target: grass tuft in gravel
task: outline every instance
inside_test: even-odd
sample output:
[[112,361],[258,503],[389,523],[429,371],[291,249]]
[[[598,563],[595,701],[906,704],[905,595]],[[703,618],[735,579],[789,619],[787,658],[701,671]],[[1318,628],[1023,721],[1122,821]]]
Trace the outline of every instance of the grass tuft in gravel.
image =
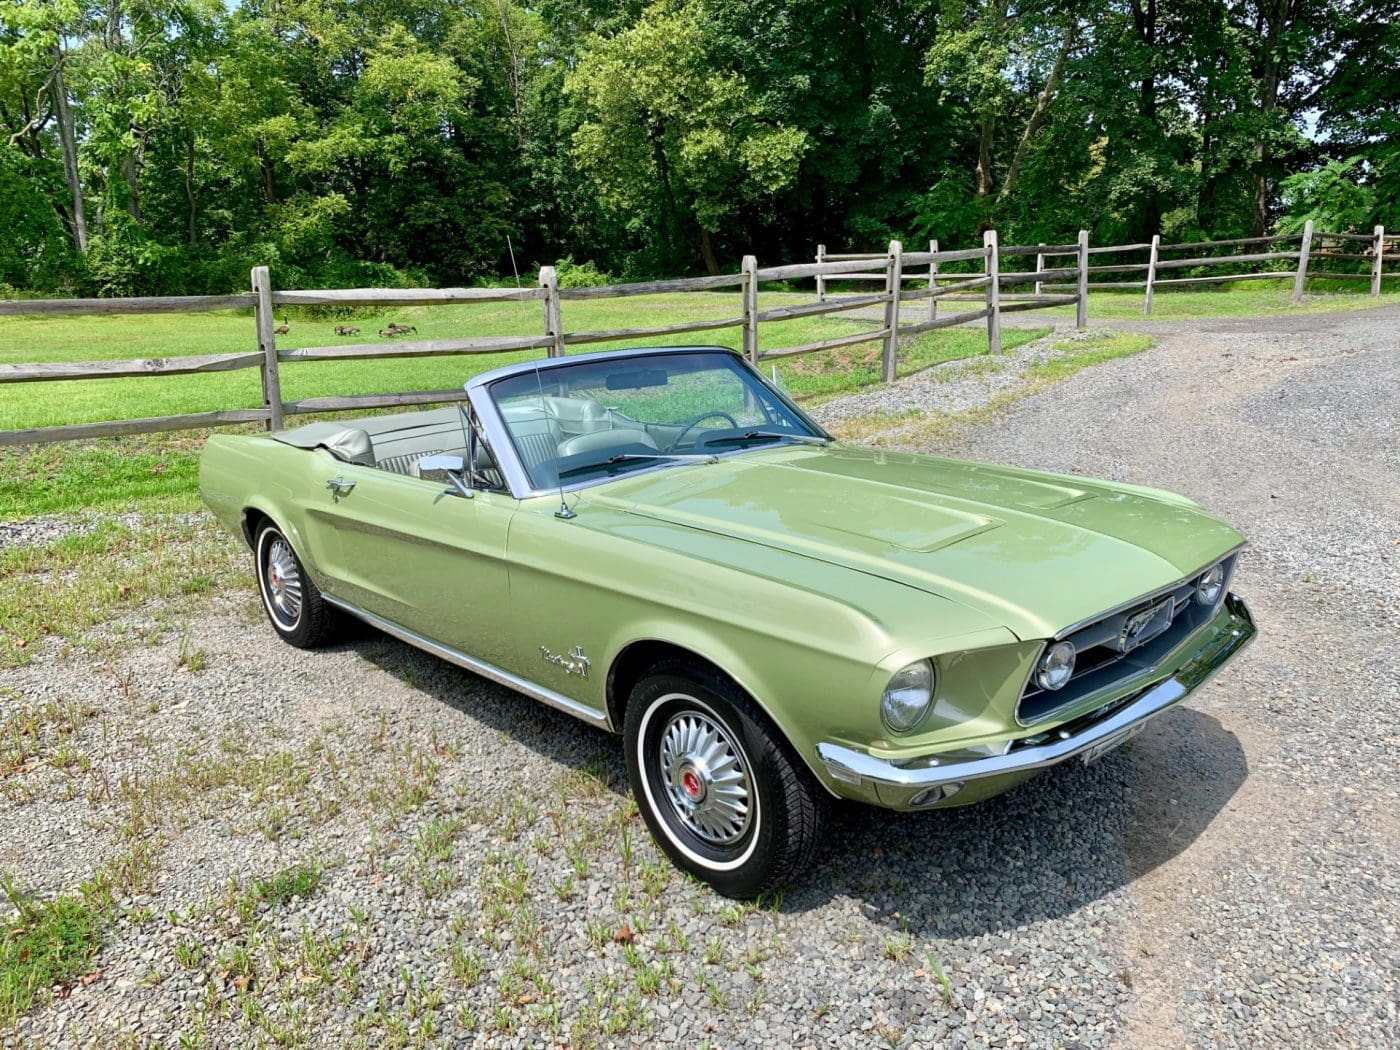
[[4,935],[0,937],[0,1026],[9,1026],[18,1015],[28,1010],[53,987],[78,979],[87,973],[98,948],[105,917],[101,910],[78,896],[64,895],[43,902],[22,891],[8,875],[0,876],[0,888],[16,911],[5,923]]
[[244,921],[248,921],[263,905],[276,906],[293,899],[307,897],[319,886],[323,871],[317,864],[301,863],[279,871],[264,879],[255,880],[250,886],[230,893],[227,903]]
[[210,522],[151,517],[136,527],[112,521],[98,521],[90,530],[71,532],[49,542],[0,549],[0,668],[29,663],[36,645],[45,637],[57,637],[75,645],[98,644],[84,633],[157,600],[164,602],[168,614],[189,608],[210,594],[247,584],[243,550]]

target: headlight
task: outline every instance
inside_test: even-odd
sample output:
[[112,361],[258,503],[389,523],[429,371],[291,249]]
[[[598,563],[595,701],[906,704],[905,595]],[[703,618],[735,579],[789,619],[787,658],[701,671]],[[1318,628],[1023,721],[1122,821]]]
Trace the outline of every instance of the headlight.
[[1225,571],[1223,563],[1218,563],[1201,575],[1196,582],[1195,598],[1199,604],[1208,607],[1214,606],[1219,598],[1225,584]]
[[1069,681],[1074,671],[1076,659],[1076,650],[1073,644],[1067,641],[1061,641],[1049,647],[1042,656],[1036,668],[1035,677],[1036,682],[1042,690],[1053,691],[1063,688]]
[[902,669],[892,677],[883,694],[881,702],[881,714],[886,725],[894,732],[905,733],[915,728],[930,708],[934,690],[935,674],[931,661],[924,659],[911,664]]

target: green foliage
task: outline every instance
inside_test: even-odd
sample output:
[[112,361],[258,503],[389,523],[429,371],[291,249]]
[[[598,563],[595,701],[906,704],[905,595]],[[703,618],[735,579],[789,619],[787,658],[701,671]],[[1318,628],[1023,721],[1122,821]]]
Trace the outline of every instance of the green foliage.
[[1032,0],[873,0],[853,5],[820,0],[250,0],[0,0],[0,283],[31,293],[95,294],[228,291],[246,287],[251,265],[273,265],[279,284],[486,282],[565,257],[626,280],[736,264],[748,252],[769,263],[809,257],[817,241],[835,250],[880,247],[891,237],[963,247],[995,224],[1005,243],[1064,240],[1085,226],[1095,242],[1235,236],[1294,226],[1305,214],[1359,228],[1400,226],[1400,91],[1387,71],[1400,59],[1400,0],[1308,5],[1208,0]]
[[87,292],[100,296],[135,296],[159,294],[167,289],[179,286],[182,253],[180,249],[164,245],[148,237],[130,216],[120,212],[108,217],[103,233],[93,239],[85,256],[83,282]]
[[571,256],[565,256],[556,263],[556,275],[559,288],[595,287],[615,283],[614,278],[601,270],[591,261],[579,263],[574,261]]
[[56,185],[56,174],[51,163],[39,158],[25,157],[17,148],[0,143],[0,227],[6,234],[0,241],[0,283],[18,288],[45,288],[62,286],[73,266],[73,258],[66,234],[48,200]]
[[1286,211],[1278,224],[1281,232],[1299,232],[1307,220],[1312,220],[1317,229],[1338,232],[1370,232],[1369,224],[1377,214],[1377,198],[1373,188],[1361,183],[1363,158],[1356,156],[1343,161],[1331,161],[1318,168],[1298,173],[1282,180],[1279,188]]
[[715,57],[705,3],[658,0],[631,27],[611,37],[596,36],[585,42],[579,63],[566,80],[566,93],[581,106],[585,117],[573,135],[573,148],[582,168],[591,176],[603,201],[617,212],[649,221],[650,229],[672,241],[674,265],[684,265],[681,244],[698,228],[703,252],[710,253],[706,236],[718,232],[744,202],[764,201],[792,185],[808,138],[803,130],[783,123],[772,105],[755,93],[743,76],[725,68]]

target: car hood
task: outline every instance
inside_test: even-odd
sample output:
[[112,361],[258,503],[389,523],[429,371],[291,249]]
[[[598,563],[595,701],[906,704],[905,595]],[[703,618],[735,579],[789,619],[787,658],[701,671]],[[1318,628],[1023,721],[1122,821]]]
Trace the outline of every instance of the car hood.
[[1183,579],[1243,543],[1241,535],[1188,500],[1155,490],[942,458],[834,445],[754,449],[710,464],[652,471],[583,491],[583,500],[685,528],[727,536],[867,573],[932,593],[975,609],[1024,639],[1048,636]]

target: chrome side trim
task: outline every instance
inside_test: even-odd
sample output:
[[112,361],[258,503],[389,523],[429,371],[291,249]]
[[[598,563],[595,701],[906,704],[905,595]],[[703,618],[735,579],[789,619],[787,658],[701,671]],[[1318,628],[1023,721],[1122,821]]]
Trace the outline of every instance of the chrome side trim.
[[491,664],[434,641],[391,621],[368,612],[350,603],[323,593],[322,597],[325,601],[391,636],[503,686],[511,689],[599,728],[612,732],[617,732],[608,715]]
[[1232,595],[1225,600],[1232,619],[1224,630],[1224,640],[1218,649],[1202,659],[1181,668],[1105,718],[1074,734],[990,757],[942,762],[938,754],[928,754],[896,763],[846,746],[824,742],[815,747],[819,758],[835,781],[857,785],[870,784],[895,790],[881,793],[881,800],[898,807],[926,789],[1005,775],[1037,771],[1064,762],[1119,734],[1123,734],[1169,708],[1209,681],[1219,670],[1252,641],[1257,632],[1246,605]]

